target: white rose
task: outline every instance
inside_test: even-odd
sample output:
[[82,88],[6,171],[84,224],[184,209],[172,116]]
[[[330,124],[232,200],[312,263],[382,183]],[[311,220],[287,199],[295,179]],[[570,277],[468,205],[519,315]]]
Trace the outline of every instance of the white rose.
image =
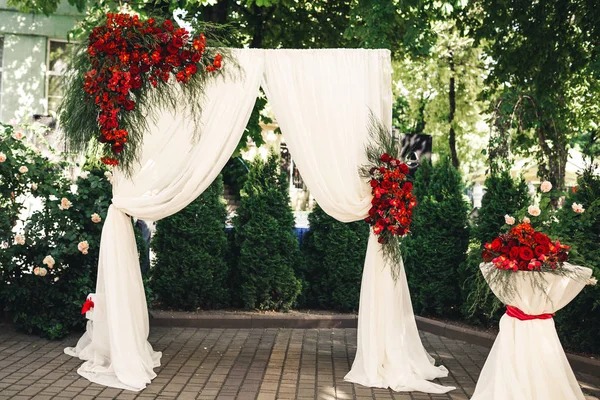
[[16,234],[14,240],[15,240],[15,244],[24,245],[25,243],[25,236],[20,234]]
[[46,276],[47,272],[47,269],[43,267],[42,267],[40,268],[39,269],[39,276]]
[[522,222],[525,223],[529,224],[531,221],[528,217],[524,216],[526,217],[523,217]]
[[528,213],[533,216],[539,216],[541,213],[540,207],[534,206],[533,205],[528,207]]
[[102,219],[101,218],[97,213],[93,213],[95,214],[92,214],[91,218],[92,222],[96,223],[100,223]]
[[55,264],[55,261],[51,255],[47,255],[43,260],[43,264],[45,264],[49,267],[48,268],[52,269]]
[[17,132],[13,134],[13,138],[17,140],[19,140],[23,139],[24,136],[22,132]]
[[35,191],[36,190],[38,189],[38,185],[36,183],[32,183],[31,186],[31,190]]
[[66,198],[62,198],[61,200],[61,204],[59,205],[59,209],[64,210],[65,210],[69,209],[72,205],[72,203]]
[[0,152],[0,163],[1,163],[5,162],[7,158],[5,154]]
[[26,166],[22,166],[19,168],[19,172],[22,174],[24,174],[28,172],[28,168]]
[[552,186],[551,182],[547,181],[543,181],[540,186],[540,190],[544,193],[545,193],[549,192],[552,188]]
[[83,254],[88,254],[89,245],[87,241],[81,241],[83,242],[79,242],[78,246],[78,250]]
[[504,217],[505,219],[505,223],[508,225],[514,225],[515,221],[515,218],[510,216],[507,213]]
[[573,203],[572,206],[573,211],[577,213],[583,213],[585,210],[582,204],[577,203]]
[[39,267],[35,267],[33,271],[34,275],[38,276],[40,273],[40,269]]
[[88,179],[90,172],[88,171],[82,171],[80,174],[80,178],[84,179]]

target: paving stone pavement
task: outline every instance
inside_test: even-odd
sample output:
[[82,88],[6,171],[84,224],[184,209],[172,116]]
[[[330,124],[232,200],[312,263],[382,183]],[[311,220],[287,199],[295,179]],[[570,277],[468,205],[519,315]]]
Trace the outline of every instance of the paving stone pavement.
[[[356,351],[356,329],[208,329],[161,327],[152,328],[150,338],[155,350],[163,352],[162,367],[155,369],[157,376],[146,389],[140,392],[123,391],[94,384],[78,376],[76,371],[82,361],[65,355],[62,348],[76,344],[77,336],[72,336],[62,341],[47,341],[34,336],[17,333],[9,327],[0,325],[0,399],[216,399],[263,400],[286,399],[371,399],[411,400],[432,399],[466,400],[472,395],[477,377],[488,353],[488,349],[426,333],[421,334],[425,346],[435,358],[450,370],[449,377],[439,380],[440,384],[457,386],[457,390],[443,395],[431,395],[420,393],[396,393],[389,390],[367,388],[344,382],[343,378],[349,369]],[[598,393],[600,384],[596,378],[579,376],[585,390]]]

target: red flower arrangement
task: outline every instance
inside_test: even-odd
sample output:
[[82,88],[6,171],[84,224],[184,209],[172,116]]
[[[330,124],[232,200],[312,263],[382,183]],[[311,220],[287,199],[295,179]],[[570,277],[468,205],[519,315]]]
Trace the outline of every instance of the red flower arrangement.
[[380,243],[386,243],[391,236],[402,236],[409,232],[412,216],[412,208],[417,204],[416,199],[412,192],[413,184],[406,179],[409,169],[407,165],[392,157],[385,152],[380,158],[382,166],[371,168],[369,172],[371,177],[370,183],[373,195],[372,206],[365,221],[370,224]]
[[[94,100],[99,112],[97,120],[100,128],[99,142],[110,144],[113,155],[121,153],[128,140],[128,131],[121,126],[121,113],[133,110],[136,106],[134,93],[148,81],[155,88],[161,83],[167,83],[173,74],[177,82],[187,84],[198,69],[206,48],[206,38],[203,33],[190,40],[190,33],[182,28],[176,28],[169,19],[159,24],[152,18],[142,22],[136,15],[122,14],[107,14],[107,24],[94,28],[90,35],[87,54],[92,67],[84,74],[84,90]],[[222,56],[218,53],[212,62],[205,66],[206,72],[213,72],[221,68]],[[111,157],[103,157],[102,162],[109,165],[118,165],[118,160]]]
[[558,241],[554,242],[546,235],[537,231],[528,223],[521,223],[510,230],[507,234],[503,234],[496,238],[490,243],[485,243],[482,257],[485,262],[492,262],[499,269],[516,271],[520,270],[524,271],[541,270],[542,266],[546,266],[554,270],[567,260],[570,247],[562,244]]

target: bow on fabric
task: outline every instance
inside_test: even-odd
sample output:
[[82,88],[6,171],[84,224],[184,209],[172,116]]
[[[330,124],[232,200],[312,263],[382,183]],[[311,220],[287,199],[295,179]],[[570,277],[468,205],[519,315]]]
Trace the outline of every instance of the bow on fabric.
[[91,298],[87,298],[82,308],[81,314],[84,314],[94,308],[94,303]]
[[553,318],[554,314],[548,314],[550,313],[545,314],[533,315],[527,314],[518,308],[513,306],[507,305],[506,308],[507,309],[506,314],[509,316],[517,319],[523,321],[533,320],[538,319],[542,320],[549,319]]

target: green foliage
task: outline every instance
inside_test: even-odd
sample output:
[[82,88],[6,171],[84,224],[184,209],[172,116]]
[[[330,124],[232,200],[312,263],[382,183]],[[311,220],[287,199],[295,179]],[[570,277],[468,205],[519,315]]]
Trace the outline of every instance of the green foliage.
[[482,206],[479,210],[472,229],[472,240],[469,246],[467,258],[459,269],[459,278],[463,293],[462,308],[463,316],[471,322],[486,325],[494,324],[500,317],[503,310],[501,302],[496,298],[489,288],[478,267],[482,261],[481,254],[484,244],[496,238],[505,224],[504,216],[507,214],[516,217],[520,210],[529,205],[528,189],[523,179],[514,180],[508,170],[492,172],[485,182],[486,192],[482,200]]
[[474,236],[481,245],[494,239],[500,232],[502,227],[505,223],[504,217],[506,214],[514,216],[523,208],[529,205],[528,189],[524,180],[520,179],[516,181],[512,178],[509,171],[505,170],[489,176],[485,182],[486,192],[483,197],[482,202],[482,206],[479,210],[474,231]]
[[227,282],[229,271],[225,258],[227,250],[227,241],[225,230],[226,208],[222,200],[223,184],[220,175],[199,197],[179,212],[158,222],[155,236],[152,243],[156,258],[152,273],[151,288],[162,306],[173,309],[191,310],[224,307],[229,303],[229,294]]
[[597,11],[597,3],[585,0],[549,0],[541,2],[533,2],[526,0],[508,0],[501,3],[493,0],[476,0],[469,3],[466,20],[473,37],[484,45],[485,53],[494,61],[487,82],[486,97],[492,101],[489,112],[493,114],[492,122],[502,135],[510,139],[512,153],[532,155],[538,160],[540,177],[550,180],[557,188],[564,189],[565,168],[568,148],[578,142],[589,156],[598,156],[598,127],[600,95],[600,64],[598,60],[598,43],[600,39],[600,15]]
[[238,215],[234,218],[236,254],[239,254],[233,274],[233,295],[245,309],[287,310],[292,306],[301,290],[301,282],[294,276],[294,268],[300,266],[302,261],[299,251],[297,239],[293,233],[294,217],[289,206],[290,202],[285,174],[280,171],[278,157],[272,154],[265,163],[259,158],[251,164],[249,176],[243,190],[241,206],[237,210]]
[[[553,224],[553,230],[552,235],[559,238],[561,242],[571,246],[569,254],[569,263],[592,268],[596,278],[600,280],[600,177],[593,174],[591,169],[587,169],[579,176],[576,191],[569,191],[564,206],[556,214],[559,223]],[[555,320],[562,343],[566,346],[578,351],[600,354],[600,330],[596,327],[600,326],[600,285],[586,287],[567,307],[557,313]],[[572,208],[573,203],[582,204],[585,210],[582,214],[575,213]]]
[[238,198],[240,197],[240,193],[248,177],[248,167],[245,161],[240,157],[236,157],[230,159],[225,166],[222,171],[223,180],[224,184],[228,187],[231,192],[231,194]]
[[460,174],[446,158],[432,166],[426,161],[417,170],[414,187],[414,192],[417,197],[418,204],[413,210],[412,233],[403,240],[403,248],[405,256],[405,267],[411,291],[415,311],[422,315],[454,316],[459,312],[461,295],[458,273],[459,266],[464,260],[469,241],[468,206],[462,194],[463,185]]
[[[2,190],[2,226],[10,225],[9,229],[1,229],[2,241],[5,245],[0,252],[0,298],[9,313],[13,315],[15,325],[18,329],[43,335],[53,339],[64,336],[74,328],[83,326],[85,320],[80,314],[81,306],[88,294],[94,291],[101,230],[102,225],[91,220],[92,214],[97,213],[104,220],[111,195],[111,187],[102,170],[92,170],[87,178],[78,177],[76,194],[70,191],[70,182],[62,176],[63,165],[50,162],[23,143],[12,138],[13,127],[3,125],[4,132],[0,144],[0,152],[7,154],[7,161],[0,165],[0,175]],[[41,204],[24,223],[19,231],[25,238],[25,245],[16,244],[12,226],[18,219],[18,212],[23,209],[22,198],[33,199]],[[88,254],[83,254],[77,249],[80,241],[86,241],[90,244]],[[60,210],[59,206],[63,197],[68,199],[72,204],[71,208]],[[49,255],[56,261],[52,267],[43,264],[43,259]],[[33,274],[35,268],[46,268],[47,276]],[[22,175],[15,171],[22,165],[27,166],[30,170]],[[38,185],[34,191],[31,187],[32,183]]]
[[301,305],[307,307],[323,308],[344,311],[358,311],[362,273],[369,234],[369,225],[362,221],[347,223],[340,222],[326,214],[317,204],[309,216],[310,230],[304,238],[302,251],[305,259],[305,268],[300,273],[305,284],[302,295]]

